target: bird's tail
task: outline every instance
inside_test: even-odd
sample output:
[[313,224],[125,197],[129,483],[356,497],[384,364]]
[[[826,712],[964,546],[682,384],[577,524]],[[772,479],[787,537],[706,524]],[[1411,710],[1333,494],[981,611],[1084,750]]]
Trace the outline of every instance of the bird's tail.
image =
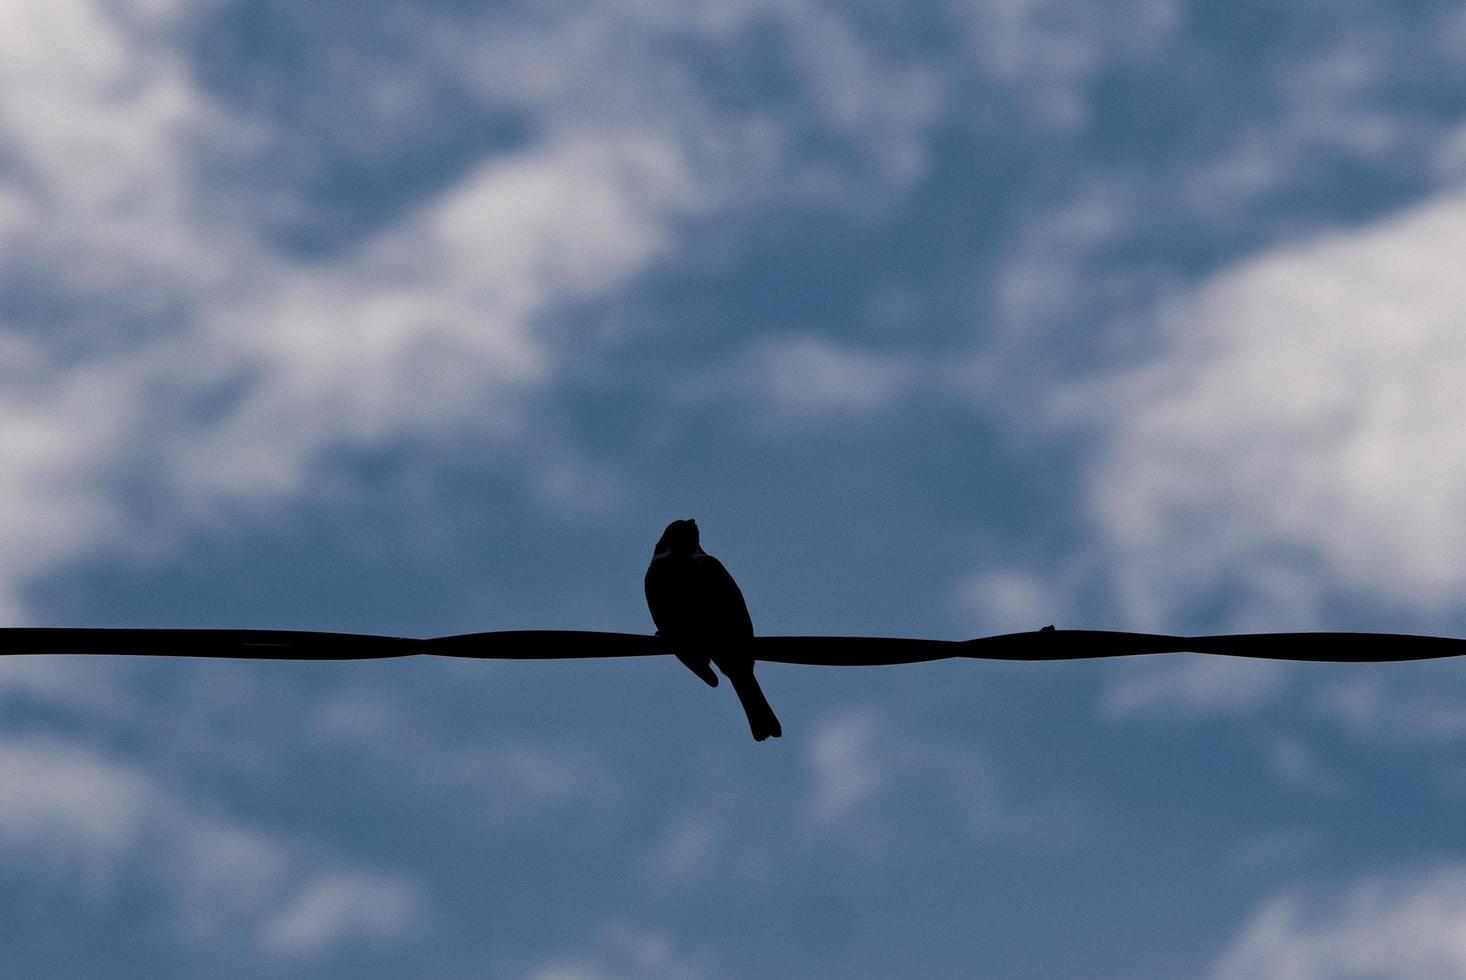
[[737,670],[730,674],[725,671],[746,714],[755,741],[762,741],[770,737],[781,737],[782,729],[779,721],[765,697],[751,667],[746,670]]

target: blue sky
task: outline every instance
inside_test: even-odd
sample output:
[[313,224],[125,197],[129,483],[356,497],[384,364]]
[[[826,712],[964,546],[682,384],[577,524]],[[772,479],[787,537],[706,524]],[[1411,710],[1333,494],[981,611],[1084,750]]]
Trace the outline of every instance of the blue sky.
[[[963,637],[1043,626],[1196,632],[1355,629],[1466,635],[1466,276],[1466,17],[1456,4],[979,1],[899,5],[707,0],[580,5],[9,0],[0,12],[0,615],[8,625],[309,628],[419,635],[527,627],[650,631],[640,578],[664,524],[688,516],[743,586],[758,632]],[[951,663],[873,670],[761,667],[786,737],[754,745],[727,686],[711,692],[674,662],[293,664],[44,658],[0,661],[0,974],[21,976],[654,978],[963,976],[1466,978],[1465,673],[1459,664],[1310,666],[1178,657],[1072,664]]]

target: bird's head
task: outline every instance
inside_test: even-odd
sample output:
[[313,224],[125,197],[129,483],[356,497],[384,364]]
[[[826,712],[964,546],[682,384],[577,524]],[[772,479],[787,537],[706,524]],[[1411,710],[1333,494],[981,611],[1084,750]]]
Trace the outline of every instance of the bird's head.
[[699,547],[699,531],[693,519],[675,521],[668,525],[657,544],[656,553],[660,554],[683,555],[693,554]]

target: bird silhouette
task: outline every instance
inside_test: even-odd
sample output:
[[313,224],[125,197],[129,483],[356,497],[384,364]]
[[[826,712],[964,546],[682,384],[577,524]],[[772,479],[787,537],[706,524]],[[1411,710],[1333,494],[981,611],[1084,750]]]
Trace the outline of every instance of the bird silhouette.
[[753,737],[758,741],[783,735],[781,726],[754,676],[754,660],[746,643],[755,635],[744,598],[734,579],[719,560],[702,550],[695,520],[679,520],[669,524],[658,542],[645,577],[645,595],[659,636],[672,643],[676,657],[708,685],[716,688],[719,681],[710,664],[714,664],[729,679],[746,714]]

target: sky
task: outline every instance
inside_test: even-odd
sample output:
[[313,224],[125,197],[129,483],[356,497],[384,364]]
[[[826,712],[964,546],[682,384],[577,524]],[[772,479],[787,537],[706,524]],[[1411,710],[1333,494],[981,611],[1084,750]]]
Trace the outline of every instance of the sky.
[[[967,637],[1044,627],[1171,631],[1368,630],[1466,636],[1466,11],[1452,3],[1115,0],[457,2],[218,0],[0,0],[0,624],[315,629],[426,636],[500,629],[651,631],[641,577],[664,525],[688,516],[742,586],[758,633]],[[785,737],[754,744],[728,685],[710,691],[671,658],[522,664],[428,659],[309,664],[85,657],[0,658],[0,975],[42,977],[364,977],[707,980],[743,977],[1466,978],[1466,665],[1303,665],[1178,655],[1056,664],[961,662],[869,669],[761,666]]]

